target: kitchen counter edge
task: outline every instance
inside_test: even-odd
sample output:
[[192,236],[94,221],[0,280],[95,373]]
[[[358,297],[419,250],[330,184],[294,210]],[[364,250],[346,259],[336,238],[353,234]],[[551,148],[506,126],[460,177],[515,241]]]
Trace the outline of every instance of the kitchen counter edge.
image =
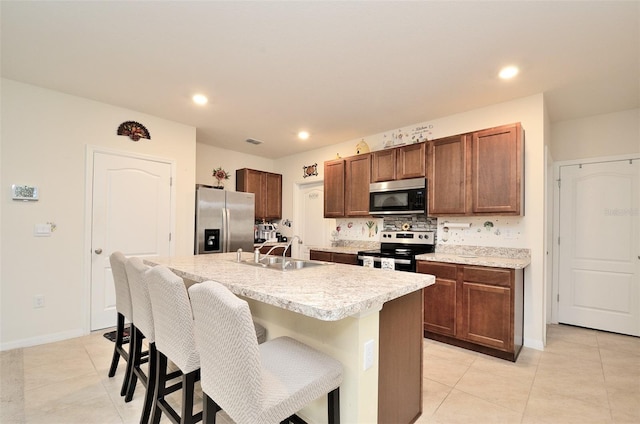
[[429,254],[416,255],[415,260],[420,261],[439,262],[466,265],[484,266],[489,267],[517,269],[523,269],[531,263],[530,258],[510,258],[491,256],[476,256],[460,254],[442,253],[429,253]]

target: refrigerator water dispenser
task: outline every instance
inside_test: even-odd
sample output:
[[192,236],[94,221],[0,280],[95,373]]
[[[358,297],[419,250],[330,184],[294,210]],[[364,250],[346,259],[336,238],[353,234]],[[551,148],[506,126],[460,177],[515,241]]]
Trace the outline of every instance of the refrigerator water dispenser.
[[204,252],[217,251],[221,251],[220,244],[220,229],[204,229],[204,241],[205,239],[204,248]]

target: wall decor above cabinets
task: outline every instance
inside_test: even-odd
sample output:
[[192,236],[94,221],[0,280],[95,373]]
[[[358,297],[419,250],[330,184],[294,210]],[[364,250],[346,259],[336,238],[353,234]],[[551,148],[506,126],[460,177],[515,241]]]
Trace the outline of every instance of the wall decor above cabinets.
[[117,130],[117,135],[129,136],[130,139],[136,142],[141,138],[151,139],[149,132],[145,126],[135,121],[128,121],[121,123]]
[[303,178],[306,178],[312,176],[317,176],[318,174],[317,167],[317,163],[312,164],[314,165],[303,166]]

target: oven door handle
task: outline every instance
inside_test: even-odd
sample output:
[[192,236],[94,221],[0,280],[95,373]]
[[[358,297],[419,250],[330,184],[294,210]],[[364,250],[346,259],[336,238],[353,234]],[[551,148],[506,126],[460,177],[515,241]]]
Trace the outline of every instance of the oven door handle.
[[[394,259],[394,262],[398,264],[405,265],[411,265],[412,261],[407,259]],[[376,262],[381,262],[381,258],[379,257],[373,257],[373,261]],[[358,256],[357,259],[359,260],[363,260],[363,259],[368,256]]]

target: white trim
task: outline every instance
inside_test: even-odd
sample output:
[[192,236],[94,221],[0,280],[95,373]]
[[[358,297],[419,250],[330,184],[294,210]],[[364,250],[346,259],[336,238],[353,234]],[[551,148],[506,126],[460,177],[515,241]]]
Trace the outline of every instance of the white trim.
[[[302,215],[303,213],[301,205],[302,203],[300,193],[303,188],[314,185],[320,185],[324,186],[324,181],[323,177],[318,179],[308,180],[300,180],[296,181],[292,184],[293,202],[293,212],[294,220],[291,228],[292,230],[292,235],[299,234],[300,232],[300,222],[302,222]],[[292,248],[292,256],[296,257],[300,257],[299,244],[295,244]],[[323,239],[326,243],[326,233]]]
[[0,347],[0,351],[4,351],[13,349],[29,347],[49,343],[76,338],[88,334],[82,329],[71,330],[62,332],[49,334],[23,339],[15,340],[7,343],[3,343]]
[[171,176],[172,182],[171,186],[170,213],[170,229],[172,237],[169,243],[170,252],[170,256],[175,256],[176,226],[176,200],[177,196],[176,189],[176,161],[172,159],[132,152],[118,150],[92,145],[86,145],[85,164],[85,216],[83,269],[82,272],[85,283],[83,286],[83,292],[81,308],[84,322],[81,335],[85,335],[91,333],[91,274],[92,252],[92,235],[93,173],[94,169],[93,160],[95,154],[99,153],[158,162],[169,164],[171,168]]
[[529,348],[535,349],[540,351],[544,351],[544,343],[540,340],[534,339],[524,338],[523,342],[523,346]]
[[583,164],[589,164],[611,162],[634,160],[640,159],[640,153],[635,153],[631,154],[600,157],[561,161],[555,162],[553,171],[554,181],[554,191],[553,196],[554,200],[553,211],[553,235],[552,239],[553,247],[553,269],[552,292],[551,319],[550,324],[558,324],[558,312],[559,306],[557,301],[559,292],[559,250],[557,242],[560,232],[559,223],[560,211],[559,207],[560,197],[560,191],[558,185],[561,168],[565,166],[573,166]]

